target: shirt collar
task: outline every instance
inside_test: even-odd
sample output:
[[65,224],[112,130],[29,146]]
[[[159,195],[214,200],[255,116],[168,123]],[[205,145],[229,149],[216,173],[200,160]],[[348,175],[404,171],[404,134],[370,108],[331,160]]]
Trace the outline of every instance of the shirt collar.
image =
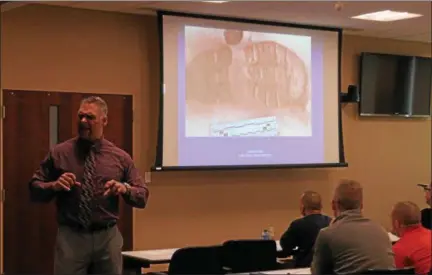
[[418,224],[410,226],[404,228],[403,232],[401,233],[401,237],[402,237],[407,234],[421,230],[423,227],[422,228],[421,224]]
[[105,141],[104,137],[93,142],[81,139],[78,136],[76,139],[76,142],[78,146],[82,146],[83,149],[90,148],[94,148],[95,152],[100,153],[102,147]]
[[362,217],[362,211],[358,209],[354,210],[350,210],[344,211],[337,217],[335,219],[333,223],[335,222],[349,218],[356,217]]

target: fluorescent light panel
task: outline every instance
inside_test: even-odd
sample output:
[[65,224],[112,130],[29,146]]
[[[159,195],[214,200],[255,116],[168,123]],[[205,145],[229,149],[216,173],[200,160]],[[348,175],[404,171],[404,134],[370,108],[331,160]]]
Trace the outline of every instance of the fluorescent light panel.
[[370,13],[364,14],[352,17],[352,19],[357,19],[374,21],[387,22],[416,18],[424,15],[406,12],[402,12],[387,10],[383,10],[385,11],[381,11]]
[[202,2],[211,3],[220,3],[218,4],[222,3],[225,3],[229,1],[204,1]]

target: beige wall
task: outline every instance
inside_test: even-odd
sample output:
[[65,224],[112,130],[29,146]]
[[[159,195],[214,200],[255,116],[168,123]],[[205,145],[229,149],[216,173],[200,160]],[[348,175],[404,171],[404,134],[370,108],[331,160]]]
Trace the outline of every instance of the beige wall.
[[[365,210],[368,215],[388,226],[388,213],[392,204],[399,200],[412,200],[424,206],[422,193],[414,184],[430,180],[431,156],[431,121],[384,119],[358,119],[355,106],[343,106],[343,120],[346,155],[350,168],[344,169],[207,172],[172,172],[152,175],[150,204],[146,210],[134,211],[134,249],[173,247],[220,242],[228,238],[257,237],[265,226],[274,225],[277,234],[281,233],[291,220],[298,216],[298,197],[304,189],[314,189],[322,194],[325,201],[330,202],[332,189],[339,178],[351,178],[363,182],[365,189]],[[2,37],[1,68],[2,88],[9,89],[113,93],[134,94],[134,158],[142,172],[147,171],[153,162],[156,142],[159,71],[156,18],[149,16],[138,16],[40,6],[27,6],[2,14]],[[342,88],[357,83],[357,55],[362,51],[425,55],[430,54],[430,45],[424,44],[344,36]],[[325,209],[329,211],[329,202]]]

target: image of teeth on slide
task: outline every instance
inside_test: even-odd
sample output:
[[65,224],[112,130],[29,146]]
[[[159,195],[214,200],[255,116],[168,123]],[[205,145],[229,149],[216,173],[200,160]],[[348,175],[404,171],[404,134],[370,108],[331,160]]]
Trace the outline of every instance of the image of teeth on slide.
[[186,136],[190,137],[235,136],[308,136],[312,135],[310,110],[311,102],[310,80],[311,50],[311,40],[310,36],[304,36],[268,33],[185,26],[186,60]]

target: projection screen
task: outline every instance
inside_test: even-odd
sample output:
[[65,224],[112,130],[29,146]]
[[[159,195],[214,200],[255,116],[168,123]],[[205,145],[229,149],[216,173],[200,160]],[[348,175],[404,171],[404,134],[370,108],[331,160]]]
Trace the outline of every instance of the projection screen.
[[345,166],[340,115],[340,50],[342,33],[340,29],[310,27],[183,14],[161,11],[158,15],[161,31],[161,103],[157,157],[155,164],[155,170],[202,168],[274,167],[278,166],[311,167]]

